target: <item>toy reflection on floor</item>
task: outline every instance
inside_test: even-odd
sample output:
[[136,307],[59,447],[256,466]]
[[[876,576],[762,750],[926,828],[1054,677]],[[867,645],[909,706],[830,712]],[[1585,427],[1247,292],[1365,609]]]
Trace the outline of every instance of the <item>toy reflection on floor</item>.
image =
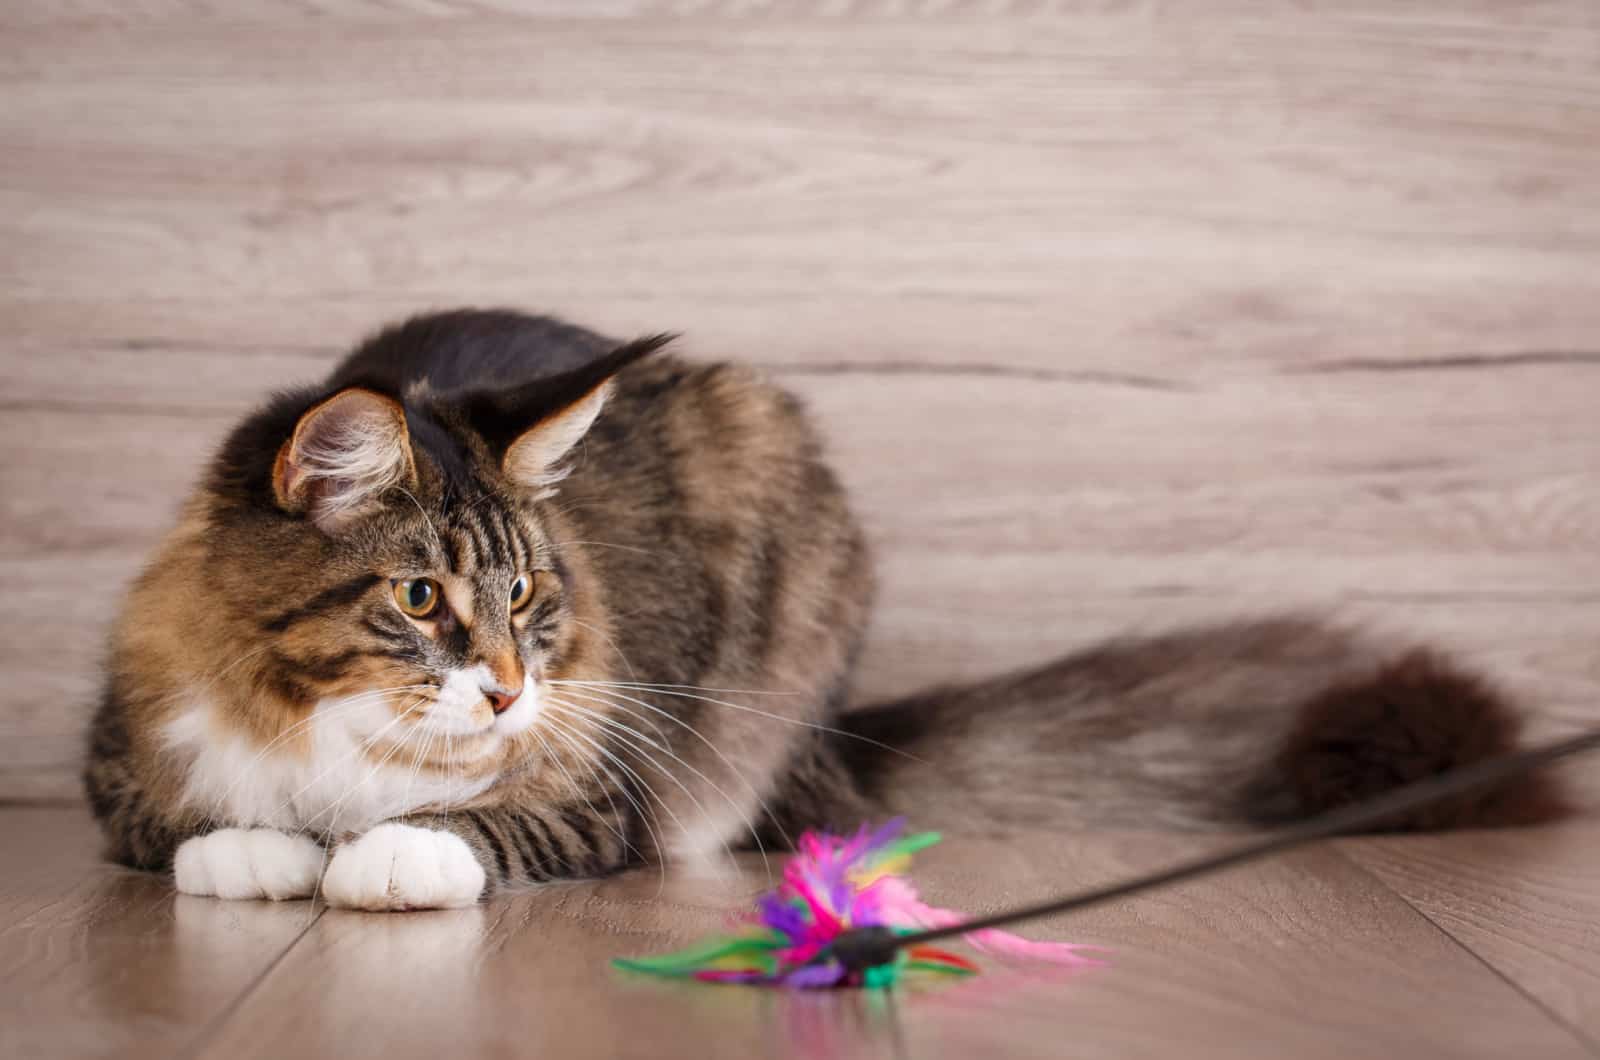
[[[898,952],[893,962],[858,970],[831,956],[828,947],[845,932],[879,927],[901,935],[962,922],[963,914],[926,905],[904,874],[914,853],[940,841],[937,833],[902,835],[904,821],[899,818],[873,831],[867,824],[849,838],[807,831],[785,866],[780,886],[760,898],[745,930],[669,954],[613,961],[619,968],[663,976],[729,983],[752,983],[804,988],[846,986],[885,987],[907,972],[971,975],[979,969],[960,955],[930,946],[910,946]],[[1102,963],[1087,953],[1099,947],[1050,942],[1034,942],[1000,930],[979,930],[964,936],[981,953],[1079,966]]]

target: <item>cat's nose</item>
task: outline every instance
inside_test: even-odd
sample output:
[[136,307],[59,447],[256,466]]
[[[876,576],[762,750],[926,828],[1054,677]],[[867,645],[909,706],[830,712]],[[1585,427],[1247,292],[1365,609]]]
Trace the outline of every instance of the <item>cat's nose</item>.
[[521,695],[521,689],[508,690],[493,686],[481,688],[482,693],[489,702],[493,711],[497,715],[503,713],[511,707]]

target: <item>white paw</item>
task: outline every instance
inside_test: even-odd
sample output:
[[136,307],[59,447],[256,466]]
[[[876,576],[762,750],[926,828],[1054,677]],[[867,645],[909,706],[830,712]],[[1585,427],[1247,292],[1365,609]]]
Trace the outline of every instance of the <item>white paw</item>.
[[245,829],[228,828],[187,840],[177,850],[174,867],[177,889],[183,893],[233,899],[292,899],[312,896],[325,856],[322,847],[309,838],[289,835],[270,829]]
[[485,873],[466,841],[451,833],[392,822],[379,825],[335,851],[322,884],[323,897],[333,906],[378,911],[462,907],[476,904],[485,886]]

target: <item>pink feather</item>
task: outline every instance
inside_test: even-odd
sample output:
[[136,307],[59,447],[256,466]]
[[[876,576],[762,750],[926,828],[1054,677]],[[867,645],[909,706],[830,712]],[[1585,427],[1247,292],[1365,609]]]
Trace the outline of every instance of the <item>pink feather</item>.
[[[963,937],[976,948],[995,956],[1039,960],[1074,966],[1096,966],[1105,963],[1080,951],[1101,951],[1102,947],[1056,942],[1036,942],[996,928],[966,933]],[[881,907],[890,921],[915,923],[925,928],[949,927],[969,919],[957,911],[930,906],[920,900],[914,888],[902,877],[886,877],[878,882]]]

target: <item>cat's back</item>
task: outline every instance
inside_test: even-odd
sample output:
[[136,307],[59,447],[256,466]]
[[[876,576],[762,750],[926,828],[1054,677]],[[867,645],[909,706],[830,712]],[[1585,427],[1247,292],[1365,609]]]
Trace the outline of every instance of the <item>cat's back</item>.
[[563,373],[588,363],[616,349],[618,342],[551,316],[532,316],[507,310],[467,309],[417,316],[383,329],[367,339],[339,364],[329,379],[330,387],[365,386],[402,395],[424,383],[432,393],[443,396],[458,392],[509,389]]

